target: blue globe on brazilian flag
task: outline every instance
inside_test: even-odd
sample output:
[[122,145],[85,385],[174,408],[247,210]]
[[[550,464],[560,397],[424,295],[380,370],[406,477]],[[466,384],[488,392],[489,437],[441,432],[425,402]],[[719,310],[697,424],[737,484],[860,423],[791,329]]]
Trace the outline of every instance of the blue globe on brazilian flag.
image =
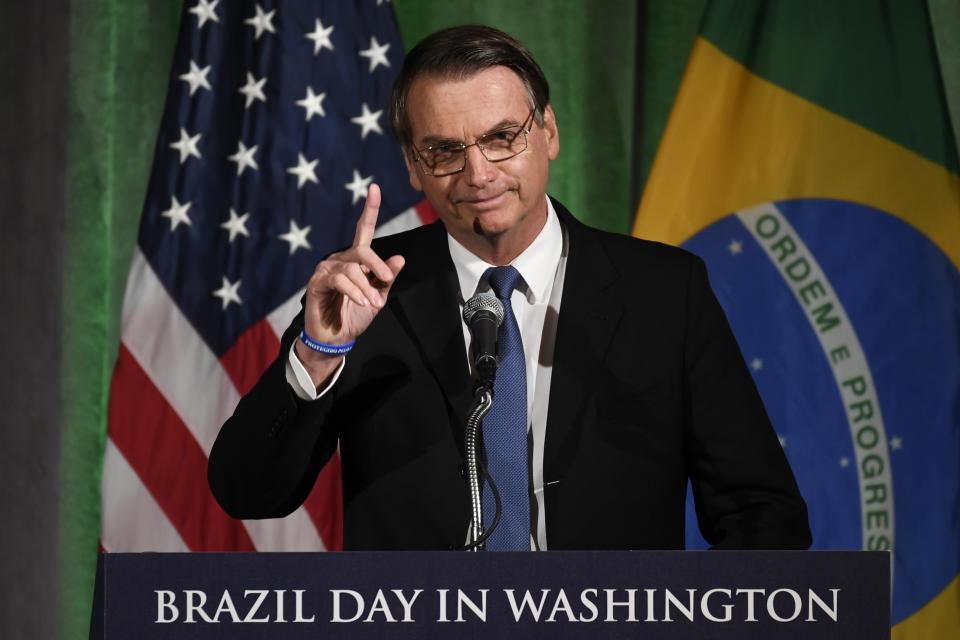
[[[732,0],[709,3],[638,211],[634,235],[682,245],[705,259],[714,289],[727,314],[810,509],[815,549],[891,550],[893,638],[960,638],[960,182],[956,145],[949,122],[925,2],[773,2]],[[692,526],[687,546],[700,549],[704,543]]]

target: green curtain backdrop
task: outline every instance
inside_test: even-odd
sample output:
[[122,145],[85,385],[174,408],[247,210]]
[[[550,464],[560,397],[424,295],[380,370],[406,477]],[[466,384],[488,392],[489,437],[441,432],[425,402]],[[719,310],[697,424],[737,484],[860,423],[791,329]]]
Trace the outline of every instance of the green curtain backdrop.
[[68,166],[64,296],[64,363],[62,377],[65,402],[61,435],[60,550],[61,638],[84,638],[89,625],[100,522],[100,475],[106,431],[106,409],[111,373],[118,349],[120,313],[126,277],[135,240],[179,26],[181,2],[166,0],[132,1],[104,0],[71,4]]
[[[111,373],[117,350],[120,314],[128,264],[134,243],[169,75],[182,4],[181,0],[89,0],[70,4],[68,169],[63,311],[64,321],[62,382],[64,398],[60,461],[60,625],[62,638],[84,637],[88,630],[99,530],[100,469],[106,430],[106,407]],[[706,0],[488,0],[482,3],[429,0],[393,0],[394,8],[406,48],[434,30],[450,25],[477,22],[502,28],[526,43],[542,65],[551,84],[552,102],[560,128],[561,154],[551,170],[550,191],[588,223],[611,230],[628,232]],[[960,9],[948,0],[931,0],[947,25],[938,29],[938,46],[953,52],[950,64],[956,69]],[[950,97],[955,119],[958,113],[957,82]]]

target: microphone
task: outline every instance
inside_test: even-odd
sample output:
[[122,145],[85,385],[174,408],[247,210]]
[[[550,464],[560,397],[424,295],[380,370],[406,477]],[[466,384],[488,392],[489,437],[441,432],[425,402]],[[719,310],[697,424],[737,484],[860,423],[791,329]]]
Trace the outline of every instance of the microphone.
[[496,355],[498,329],[504,318],[504,309],[502,303],[490,292],[482,292],[476,294],[466,302],[463,311],[463,318],[470,330],[473,339],[472,343],[473,351],[473,362],[478,375],[478,388],[492,389],[498,363]]

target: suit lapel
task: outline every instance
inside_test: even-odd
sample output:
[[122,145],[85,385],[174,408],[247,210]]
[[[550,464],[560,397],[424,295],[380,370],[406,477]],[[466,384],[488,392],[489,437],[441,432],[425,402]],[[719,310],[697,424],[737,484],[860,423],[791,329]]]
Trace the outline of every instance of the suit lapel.
[[554,353],[545,443],[544,480],[548,483],[561,480],[575,452],[579,438],[579,427],[583,422],[588,401],[594,391],[589,381],[597,379],[593,372],[603,361],[623,312],[623,304],[603,291],[619,278],[619,274],[600,244],[596,232],[576,221],[566,209],[554,201],[555,207],[568,235],[569,246]]
[[403,286],[397,283],[398,290],[392,291],[388,303],[420,351],[422,357],[447,399],[454,440],[459,450],[463,453],[464,425],[471,398],[471,382],[459,311],[459,284],[446,242],[446,234],[441,223],[435,223],[424,237],[424,241],[407,252]]

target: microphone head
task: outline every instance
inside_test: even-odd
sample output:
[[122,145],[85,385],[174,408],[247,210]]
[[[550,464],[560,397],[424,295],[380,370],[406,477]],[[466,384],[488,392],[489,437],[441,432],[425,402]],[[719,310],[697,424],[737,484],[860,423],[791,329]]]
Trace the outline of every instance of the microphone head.
[[499,300],[493,293],[487,291],[476,294],[466,301],[463,311],[463,318],[469,326],[473,318],[479,313],[485,313],[492,314],[498,328],[501,324],[504,317],[504,309],[502,304]]

